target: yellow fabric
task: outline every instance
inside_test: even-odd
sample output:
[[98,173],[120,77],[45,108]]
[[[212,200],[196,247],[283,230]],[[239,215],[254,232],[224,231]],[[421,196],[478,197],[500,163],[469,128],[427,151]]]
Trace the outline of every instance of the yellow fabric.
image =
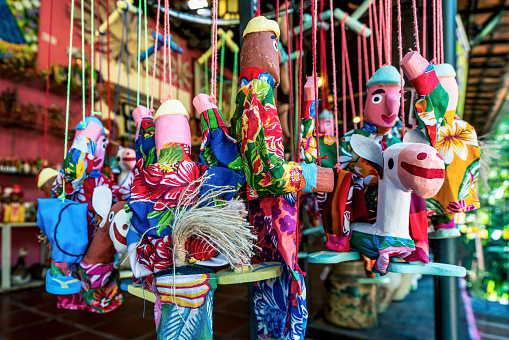
[[[23,205],[24,204],[16,203],[10,203],[12,204],[8,204],[5,208],[4,215],[4,222],[7,223],[21,223],[25,222],[25,209]],[[15,210],[15,205],[18,205]]]
[[279,39],[280,34],[280,30],[278,25],[276,21],[267,19],[263,16],[259,16],[250,20],[243,33],[243,37],[249,33],[258,32],[271,31],[275,33],[277,39]]
[[37,182],[37,186],[39,189],[50,179],[57,176],[59,172],[56,170],[52,168],[44,168],[39,174]]
[[186,116],[189,121],[190,117],[189,114],[183,104],[178,100],[174,100],[168,99],[161,104],[158,109],[154,115],[154,122],[159,116],[166,115],[182,115]]

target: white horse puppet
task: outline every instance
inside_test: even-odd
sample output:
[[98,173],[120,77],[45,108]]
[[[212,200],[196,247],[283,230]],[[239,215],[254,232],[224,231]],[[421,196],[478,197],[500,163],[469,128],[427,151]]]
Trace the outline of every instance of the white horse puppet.
[[374,166],[379,174],[377,216],[375,224],[365,223],[353,223],[351,227],[353,231],[351,242],[351,246],[368,257],[376,260],[373,270],[385,274],[391,257],[405,258],[415,249],[415,245],[409,234],[409,216],[412,191],[420,197],[425,198],[433,197],[440,189],[444,181],[445,171],[445,164],[437,150],[430,146],[420,130],[411,130],[406,133],[402,143],[392,145],[383,152],[375,141],[360,135],[352,135],[351,145],[354,152]]

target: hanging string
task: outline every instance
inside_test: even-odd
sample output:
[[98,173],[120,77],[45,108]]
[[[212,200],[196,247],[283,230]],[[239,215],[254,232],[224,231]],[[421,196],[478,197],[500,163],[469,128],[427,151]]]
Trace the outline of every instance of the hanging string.
[[86,67],[85,50],[85,45],[84,12],[84,1],[86,0],[81,0],[81,26],[82,32],[81,36],[82,40],[82,65],[81,63],[82,69],[82,103],[83,109],[82,107],[83,115],[83,119],[82,124],[84,129],[85,127],[86,105],[86,82],[85,71]]
[[207,65],[208,61],[204,63],[204,71],[205,89],[205,93],[207,94],[211,93],[209,91],[209,86],[208,75],[209,71]]
[[357,44],[358,66],[358,82],[359,104],[359,115],[361,122],[361,126],[362,128],[363,114],[363,93],[362,88],[363,90],[362,81],[362,45],[361,36],[364,32],[366,27],[364,24],[363,30],[357,35]]
[[[144,0],[144,29],[145,47],[145,51],[149,50],[148,49],[148,39],[147,18],[147,0]],[[149,107],[149,81],[148,68],[148,64],[146,60],[145,65],[145,70],[146,90],[146,107]]]
[[[99,69],[99,110],[102,115],[103,109],[103,85],[102,66],[104,54],[103,51],[103,41],[102,36],[103,35],[99,34],[99,50],[100,54]],[[100,27],[101,18],[100,17],[100,1],[98,0],[97,1],[96,5],[97,9],[96,14],[97,23],[97,27]],[[91,33],[94,34],[94,32]]]
[[437,0],[438,1],[439,17],[439,34],[440,58],[440,62],[438,63],[443,63],[445,62],[444,57],[444,48],[443,35],[444,37],[443,30],[443,11],[442,0]]
[[[313,0],[311,4],[312,16],[312,25],[313,55],[313,79],[315,99],[314,102],[316,120],[316,130],[319,131],[318,100],[318,83],[316,79],[317,75],[317,60],[316,56],[317,52],[317,39],[316,32],[317,12],[318,8],[317,7],[317,0]],[[319,150],[319,144],[317,140],[317,164],[320,165],[321,161]],[[300,119],[299,124],[300,126]]]
[[49,31],[48,54],[47,59],[47,64],[46,87],[45,110],[44,128],[43,149],[43,154],[42,158],[44,162],[46,159],[47,134],[48,120],[48,111],[49,99],[50,77],[51,56],[52,42],[52,35],[53,13],[53,0],[51,0],[50,5],[50,13],[49,18],[50,22]]
[[132,150],[132,116],[130,104],[131,104],[130,97],[130,79],[129,74],[130,70],[129,61],[129,56],[128,41],[129,43],[128,32],[129,30],[127,24],[127,12],[125,12],[124,16],[126,35],[125,46],[126,56],[126,60],[127,78],[127,93],[128,115],[129,137],[129,145]]
[[261,0],[258,0],[257,3],[257,10],[259,16],[260,14],[260,4]]
[[157,12],[156,17],[156,38],[155,42],[154,59],[153,66],[152,83],[151,100],[150,105],[150,109],[154,111],[153,100],[154,102],[155,85],[156,67],[158,46],[159,32],[160,8],[160,4],[161,0],[158,0]]
[[226,51],[225,42],[225,34],[223,34],[221,38],[222,44],[220,60],[220,69],[219,90],[219,107],[222,111],[223,88],[223,84],[224,80],[223,81],[224,71],[224,67],[225,49]]
[[[363,46],[364,54],[363,52],[364,61],[364,65],[365,71],[364,71],[366,83],[368,81],[370,76],[369,69],[368,58],[368,54],[367,39],[365,35],[363,34],[362,33]],[[364,26],[364,30],[366,28],[365,24]],[[372,35],[371,33],[370,37]]]
[[427,31],[427,20],[426,16],[427,12],[427,6],[426,1],[428,0],[423,0],[423,25],[422,23],[423,29],[423,49],[422,47],[423,52],[422,54],[425,59],[426,59],[426,55],[427,43],[426,39]]
[[[218,55],[217,45],[218,31],[217,33],[218,19],[218,0],[213,0],[213,14],[212,19],[213,17],[212,32],[212,49],[211,72],[211,94],[210,96],[215,103],[216,99],[217,75],[217,53]],[[259,2],[258,5],[259,7]]]
[[168,9],[169,10],[165,11],[167,23],[167,37],[168,41],[167,42],[168,64],[169,70],[168,68],[169,88],[169,99],[172,99],[172,89],[173,91],[172,82],[172,66],[171,61],[172,61],[171,57],[170,38],[170,34],[171,30],[170,28],[171,22],[170,24],[169,6],[169,2],[170,1],[166,0],[164,1],[168,1],[168,6],[167,4]]
[[117,79],[116,94],[114,112],[113,126],[111,132],[111,138],[113,139],[115,132],[116,120],[119,98],[119,93],[120,85],[119,87],[120,82],[121,68],[123,53],[125,46],[124,33],[127,29],[127,12],[124,12],[123,25],[122,30],[121,43],[121,47],[120,54],[118,62],[118,64],[119,62]]
[[[107,26],[107,72],[108,76],[107,87],[108,112],[108,129],[111,133],[112,130],[111,123],[111,111],[110,107],[111,103],[111,98],[110,77],[110,37],[109,20],[106,20]],[[109,1],[111,0],[107,0],[106,3],[106,17],[109,18]],[[113,136],[110,132],[110,141],[113,140]]]
[[[376,0],[373,0],[372,5],[373,3],[373,26],[375,30],[375,33],[377,42],[378,62],[378,66],[379,68],[383,65],[382,59],[383,55],[382,50],[382,33],[380,30],[376,5]],[[374,75],[374,70],[375,68],[373,65],[373,73]]]
[[94,110],[94,89],[95,91],[94,76],[95,67],[94,60],[94,39],[95,35],[94,26],[94,2],[95,1],[91,0],[91,11],[90,15],[91,21],[91,53],[90,74],[90,101],[91,109],[90,107],[91,116],[93,116]]
[[[68,64],[67,92],[66,109],[65,131],[64,132],[65,135],[64,140],[64,158],[67,154],[68,133],[69,123],[69,112],[70,98],[71,80],[72,58],[72,53],[69,53]],[[73,28],[74,24],[73,20],[74,16],[74,0],[71,0],[71,12],[70,16],[71,20],[70,24],[69,45],[69,50],[71,50],[73,45],[72,40],[73,42]]]
[[[342,21],[343,28],[342,26],[343,49],[344,62],[346,69],[346,74],[348,78],[348,85],[350,101],[352,113],[352,117],[356,117],[356,113],[355,100],[353,92],[353,86],[351,74],[351,70],[349,60],[348,49],[346,37],[346,33],[344,28],[346,20],[348,16],[347,14]],[[354,128],[357,129],[357,123],[354,122]],[[345,102],[345,97],[344,100]]]
[[[322,103],[321,108],[329,111],[331,110],[330,106],[329,97],[329,84],[327,67],[326,34],[326,29],[321,25],[320,34],[320,65],[321,75],[323,79],[322,90]],[[320,13],[324,13],[324,0],[320,0]]]
[[437,47],[438,49],[437,42],[437,25],[438,15],[437,4],[437,0],[432,0],[433,13],[436,15],[436,19],[434,20],[433,21],[433,47],[433,60],[436,64],[437,54]]
[[401,100],[400,107],[401,111],[402,131],[402,136],[406,135],[405,134],[405,123],[404,100],[404,94],[403,75],[403,71],[401,67],[403,55],[402,38],[402,25],[401,4],[401,0],[397,0],[398,20],[398,41],[399,59],[400,71],[401,83],[400,94]]
[[[339,172],[339,134],[338,115],[338,111],[337,88],[337,80],[336,63],[335,40],[335,36],[334,19],[332,14],[330,17],[331,39],[332,49],[333,83],[333,96],[335,127],[335,135],[337,163],[335,167]],[[329,0],[329,4],[331,13],[333,12],[333,0]]]
[[[290,104],[290,113],[291,117],[294,117],[295,108],[293,100],[293,91],[292,72],[291,49],[291,40],[289,32],[289,25],[290,25],[289,21],[288,4],[288,0],[285,0],[285,13],[286,21],[287,43],[287,51],[289,58],[288,56],[289,78],[289,84],[290,90],[289,88]],[[279,12],[279,6],[278,8],[278,14]],[[278,6],[279,4],[279,0],[278,1]]]
[[[237,93],[238,85],[238,54],[239,54],[238,50],[234,52],[233,75],[232,92],[230,106],[230,111],[233,111],[235,106],[235,102]],[[290,77],[291,79],[291,75],[290,73]],[[232,113],[230,117],[233,115]]]
[[176,72],[176,90],[177,100],[179,100],[180,76],[180,68],[181,56],[178,52],[177,55]]
[[296,110],[297,117],[294,120],[294,127],[295,135],[294,152],[295,158],[297,162],[300,162],[300,136],[301,132],[300,128],[300,124],[302,113],[302,106],[300,102],[302,99],[302,90],[303,62],[303,20],[304,8],[303,1],[301,1],[300,12],[300,33],[299,40],[300,38],[299,46],[300,50],[299,67],[299,80],[296,86],[299,90],[298,99],[299,102],[298,110]]
[[[413,14],[414,27],[415,45],[417,52],[420,53],[419,31],[418,27],[417,8],[416,0],[412,0]],[[398,12],[398,16],[400,16],[400,13]],[[398,10],[399,11],[401,11],[400,7]],[[398,4],[399,2],[401,0],[398,0]],[[398,21],[398,25],[400,24]]]
[[[163,21],[164,25],[163,30],[163,81],[163,100],[166,99],[166,75],[167,65],[167,49],[169,48],[168,43],[169,36],[167,32],[168,25],[167,20],[168,15],[169,17],[169,4],[168,0],[164,0],[164,12]],[[170,62],[171,65],[171,59],[169,62]]]
[[[369,25],[372,29],[372,33],[370,35],[370,39],[371,59],[371,74],[375,74],[375,67],[374,46],[374,41],[373,34],[374,36],[373,25],[373,20],[372,5],[373,0],[368,0],[369,21]],[[368,73],[366,73],[366,76],[368,76]],[[366,52],[367,54],[367,50],[366,48]],[[376,27],[375,28],[377,31]]]
[[343,116],[343,137],[347,132],[347,117],[346,112],[347,108],[346,99],[346,72],[345,67],[346,63],[345,58],[347,52],[344,47],[346,42],[345,39],[346,34],[345,33],[345,24],[347,16],[346,14],[345,17],[341,22],[341,32],[342,64],[342,94]]
[[140,106],[140,94],[141,88],[140,84],[141,76],[141,45],[140,39],[141,33],[141,16],[140,14],[141,8],[138,9],[137,18],[138,27],[137,34],[137,86],[137,103],[136,107]]
[[[380,45],[383,51],[383,54],[385,54],[385,60],[387,64],[387,38],[386,34],[385,29],[386,22],[384,12],[384,4],[383,0],[379,0],[379,20],[380,40]],[[382,67],[382,65],[380,62],[380,67]]]

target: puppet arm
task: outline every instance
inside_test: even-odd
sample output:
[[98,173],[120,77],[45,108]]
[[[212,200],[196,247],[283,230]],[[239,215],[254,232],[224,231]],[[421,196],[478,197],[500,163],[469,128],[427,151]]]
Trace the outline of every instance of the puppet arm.
[[[152,116],[148,116],[140,119],[139,124],[139,136],[136,140],[135,144],[136,158],[137,162],[136,166],[141,165],[143,167],[147,167],[153,164],[157,163],[157,154],[155,144],[155,125]],[[143,163],[137,163],[142,157],[143,159]]]
[[80,190],[88,176],[92,171],[94,164],[94,154],[98,140],[102,134],[103,128],[94,122],[90,122],[80,135],[76,138],[63,162],[62,167],[53,185],[53,192],[57,197],[64,191],[66,195],[70,195]]
[[422,57],[419,53],[413,51],[406,54],[402,61],[402,69],[416,90],[419,97],[415,102],[414,108],[418,121],[417,128],[424,130],[431,145],[435,148],[438,138],[438,131],[442,124],[448,106],[449,96],[440,83],[432,64]]
[[[304,111],[303,116],[301,119],[301,156],[306,163],[314,163],[317,159],[317,141],[315,132],[316,124],[316,110],[318,103],[315,104],[315,92],[313,78],[311,77],[307,77],[307,81],[304,87]],[[317,76],[316,79],[320,79]]]

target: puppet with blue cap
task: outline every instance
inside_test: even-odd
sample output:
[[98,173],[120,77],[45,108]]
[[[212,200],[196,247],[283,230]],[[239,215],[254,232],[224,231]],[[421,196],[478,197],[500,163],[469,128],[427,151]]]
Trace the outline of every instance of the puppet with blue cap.
[[38,225],[47,236],[52,246],[52,262],[47,277],[47,291],[58,295],[58,308],[85,310],[98,313],[110,312],[122,304],[123,298],[119,290],[118,272],[114,267],[114,248],[108,232],[103,227],[113,202],[124,201],[130,197],[130,186],[121,187],[101,173],[106,153],[106,148],[109,142],[103,125],[99,119],[94,117],[87,117],[75,127],[76,135],[72,145],[53,184],[53,196],[59,198],[39,199]]

